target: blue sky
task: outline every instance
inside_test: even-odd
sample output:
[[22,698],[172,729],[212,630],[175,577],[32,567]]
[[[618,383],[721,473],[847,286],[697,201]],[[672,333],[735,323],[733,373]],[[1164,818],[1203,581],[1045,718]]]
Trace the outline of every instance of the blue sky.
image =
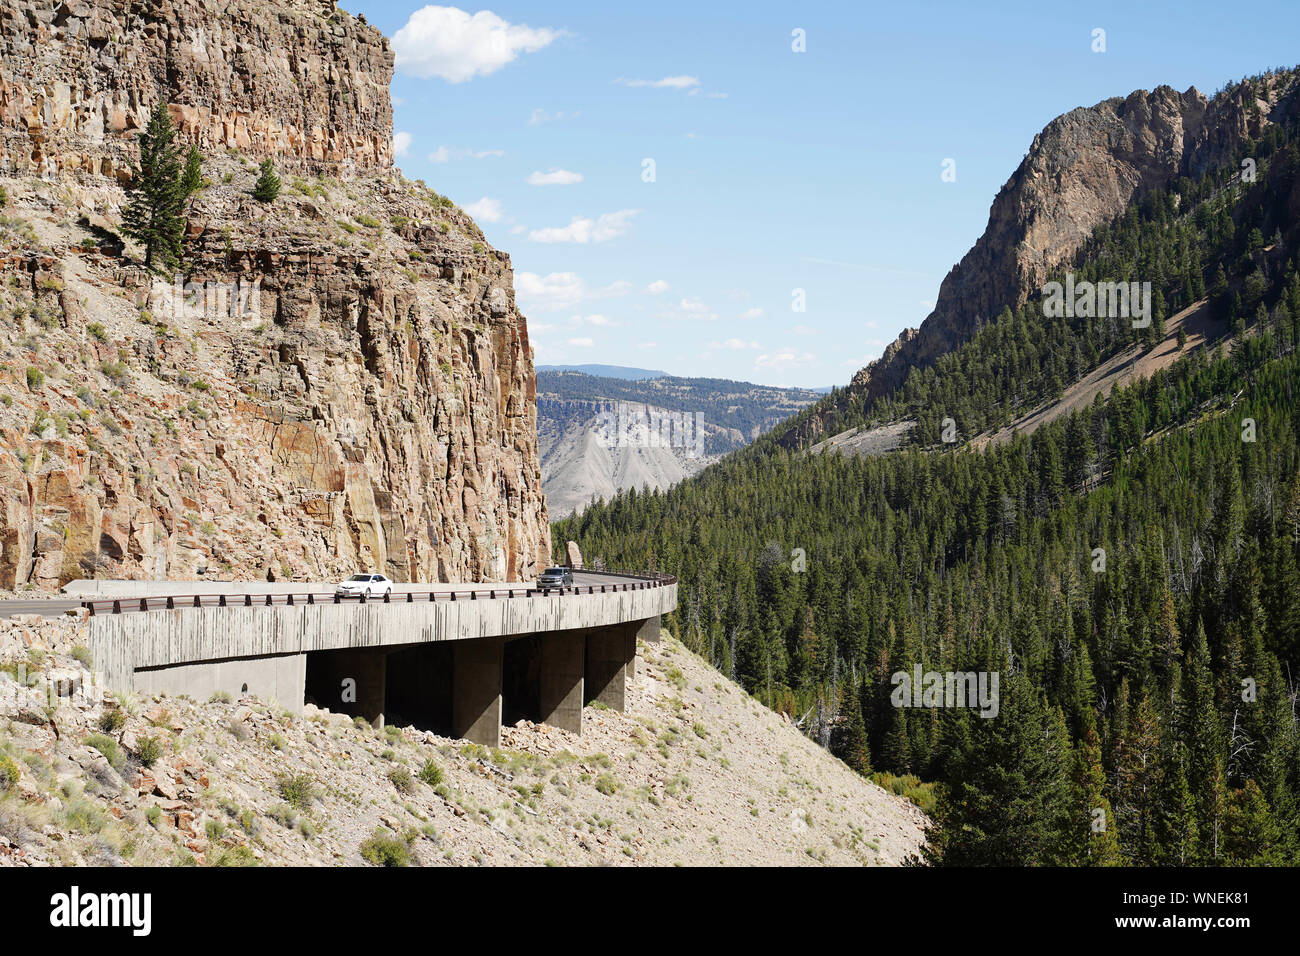
[[[1300,61],[1300,3],[1263,1],[1241,6],[1204,3],[998,3],[995,12],[973,3],[685,3],[493,2],[490,7],[428,7],[410,0],[341,0],[393,39],[399,65],[393,84],[400,167],[474,213],[491,243],[512,255],[518,293],[540,364],[601,362],[783,385],[842,385],[905,327],[918,325],[929,311],[943,277],[982,232],[992,199],[1046,122],[1072,108],[1163,84],[1212,94],[1231,79]],[[944,160],[955,160],[955,182],[942,181]],[[1096,28],[1105,30],[1105,52],[1092,52]],[[806,52],[793,52],[795,29],[804,31]]]

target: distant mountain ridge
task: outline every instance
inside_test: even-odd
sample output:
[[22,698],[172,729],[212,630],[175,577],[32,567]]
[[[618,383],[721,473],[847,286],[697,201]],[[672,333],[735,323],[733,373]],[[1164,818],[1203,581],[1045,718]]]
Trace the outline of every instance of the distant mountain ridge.
[[663,371],[615,365],[599,364],[580,364],[578,365],[543,365],[537,366],[537,371],[568,372],[577,372],[589,375],[610,378],[633,380],[641,380],[667,377],[668,373]]
[[[666,488],[699,471],[724,454],[744,446],[781,421],[816,401],[821,395],[809,389],[785,389],[719,379],[673,377],[665,374],[649,379],[599,376],[542,366],[537,376],[538,431],[544,491],[553,514],[568,515],[599,498],[612,498],[618,491],[633,488]],[[610,430],[618,422],[620,438]]]

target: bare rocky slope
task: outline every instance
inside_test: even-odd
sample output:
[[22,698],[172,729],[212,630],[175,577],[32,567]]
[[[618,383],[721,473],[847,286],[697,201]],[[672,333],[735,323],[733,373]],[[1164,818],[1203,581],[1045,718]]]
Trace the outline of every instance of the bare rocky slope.
[[[90,864],[107,865],[355,865],[382,861],[429,865],[799,865],[884,865],[901,863],[919,851],[927,819],[917,807],[859,776],[668,636],[658,644],[641,644],[625,713],[588,707],[581,736],[528,722],[504,729],[501,749],[491,751],[407,727],[375,728],[311,707],[295,718],[268,701],[113,697],[94,685],[77,657],[84,621],[0,620],[0,866]],[[50,698],[51,682],[65,694]]]
[[[879,359],[860,371],[832,401],[845,404],[856,396],[878,397],[900,386],[912,368],[923,366],[968,340],[982,323],[992,319],[1005,307],[1016,309],[1039,291],[1049,272],[1069,262],[1096,227],[1117,218],[1134,198],[1176,179],[1233,161],[1240,145],[1298,106],[1294,73],[1269,74],[1259,81],[1234,84],[1209,100],[1193,87],[1182,94],[1166,86],[1076,109],[1054,119],[1034,139],[1024,160],[994,198],[985,232],[942,282],[934,309],[918,329],[906,329]],[[779,437],[786,447],[804,447],[825,438],[825,418],[807,415]]]
[[600,499],[612,500],[618,492],[633,489],[663,490],[700,471],[727,453],[742,447],[790,415],[818,400],[818,393],[809,389],[779,388],[719,379],[675,377],[660,373],[649,379],[590,374],[564,369],[540,369],[537,390],[539,448],[544,488],[551,517],[565,517]]
[[[547,559],[549,530],[536,443],[535,376],[525,320],[515,306],[510,258],[488,247],[476,224],[447,200],[391,168],[390,49],[381,34],[323,0],[271,4],[208,0],[140,5],[111,0],[7,4],[0,30],[0,263],[0,588],[53,588],[75,578],[326,579],[364,566],[399,580],[517,580],[532,577]],[[184,279],[147,274],[116,234],[124,201],[121,179],[148,111],[165,94],[183,147],[200,146],[206,183],[189,209]],[[269,155],[285,175],[280,199],[265,205],[250,198],[258,160]]]

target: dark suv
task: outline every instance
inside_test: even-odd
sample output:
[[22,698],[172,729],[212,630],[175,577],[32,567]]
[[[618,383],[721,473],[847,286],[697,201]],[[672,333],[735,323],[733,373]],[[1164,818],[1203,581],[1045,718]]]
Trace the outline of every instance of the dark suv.
[[544,570],[538,580],[538,587],[544,589],[556,587],[562,587],[573,586],[574,580],[572,569],[565,567],[552,567]]

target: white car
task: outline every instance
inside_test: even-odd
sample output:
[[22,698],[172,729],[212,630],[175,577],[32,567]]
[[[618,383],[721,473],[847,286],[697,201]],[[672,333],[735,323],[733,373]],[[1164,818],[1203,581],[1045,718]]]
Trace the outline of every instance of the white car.
[[354,575],[337,585],[335,592],[336,597],[364,597],[368,599],[392,594],[393,582],[382,574],[364,573]]

